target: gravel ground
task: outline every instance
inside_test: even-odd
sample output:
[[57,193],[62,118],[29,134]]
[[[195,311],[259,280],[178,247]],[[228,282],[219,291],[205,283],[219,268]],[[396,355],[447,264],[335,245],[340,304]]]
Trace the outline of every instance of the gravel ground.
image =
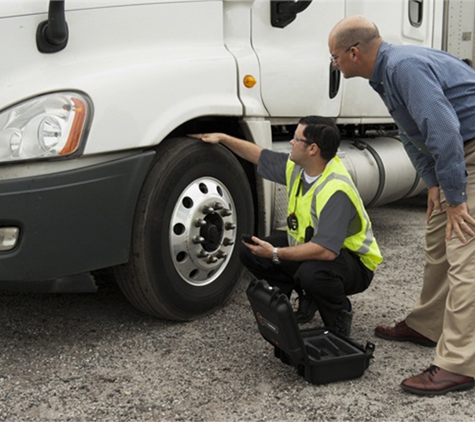
[[[156,320],[135,311],[124,298],[115,284],[103,277],[98,280],[99,288],[97,294],[43,294],[0,292],[1,319],[0,334],[1,347],[0,366],[0,421],[34,420],[83,421],[225,421],[302,421],[306,420],[363,421],[475,421],[474,391],[423,398],[403,393],[398,386],[401,380],[426,368],[431,362],[434,350],[410,344],[385,342],[373,336],[375,325],[399,321],[408,311],[419,293],[423,260],[422,253],[425,199],[417,198],[370,210],[376,235],[385,259],[367,292],[353,297],[355,313],[352,337],[363,344],[368,340],[376,344],[375,357],[362,378],[317,386],[307,383],[295,370],[274,357],[272,348],[259,334],[245,294],[248,279],[244,279],[229,305],[210,316],[191,323],[173,323]],[[311,324],[320,325],[318,316]]]

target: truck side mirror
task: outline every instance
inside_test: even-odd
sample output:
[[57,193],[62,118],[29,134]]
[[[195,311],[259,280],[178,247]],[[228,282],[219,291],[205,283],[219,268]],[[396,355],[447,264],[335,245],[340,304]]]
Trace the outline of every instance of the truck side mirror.
[[297,14],[303,11],[311,4],[312,0],[284,1],[270,0],[271,8],[271,23],[273,27],[284,28],[295,20]]

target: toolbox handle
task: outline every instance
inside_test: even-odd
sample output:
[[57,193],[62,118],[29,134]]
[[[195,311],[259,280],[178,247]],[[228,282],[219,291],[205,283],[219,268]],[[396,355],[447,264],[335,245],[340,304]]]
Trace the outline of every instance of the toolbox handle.
[[373,357],[373,353],[375,349],[375,344],[371,342],[368,341],[366,344],[365,349],[366,354],[370,355],[370,357]]

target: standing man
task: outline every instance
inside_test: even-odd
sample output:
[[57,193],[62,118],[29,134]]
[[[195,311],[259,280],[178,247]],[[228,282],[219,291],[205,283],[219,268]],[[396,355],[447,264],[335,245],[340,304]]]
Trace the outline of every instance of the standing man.
[[368,79],[371,86],[381,97],[398,126],[407,153],[428,188],[428,202],[425,252],[426,260],[421,295],[410,314],[394,327],[378,326],[375,330],[376,336],[393,341],[407,341],[426,346],[437,346],[435,359],[429,369],[418,375],[403,380],[401,386],[405,391],[420,395],[444,394],[451,391],[468,389],[474,387],[475,362],[475,217],[475,71],[464,62],[442,51],[416,46],[396,46],[383,41],[376,26],[363,16],[350,16],[340,21],[332,30],[329,37],[329,48],[333,64],[340,69],[345,78],[360,77]]
[[276,234],[262,240],[255,236],[251,237],[254,244],[242,243],[240,250],[240,258],[244,265],[258,278],[267,280],[269,284],[278,287],[280,291],[290,297],[292,290],[306,292],[305,300],[299,299],[299,309],[296,316],[299,322],[309,321],[318,308],[324,325],[345,336],[350,336],[352,317],[351,304],[347,296],[364,291],[370,284],[375,269],[382,259],[378,246],[373,236],[371,224],[361,199],[347,171],[336,154],[340,143],[339,130],[330,118],[311,116],[300,120],[291,143],[291,154],[273,152],[246,141],[223,134],[203,134],[194,136],[208,143],[222,143],[240,157],[258,165],[258,173],[264,178],[287,186],[288,208],[287,233]]

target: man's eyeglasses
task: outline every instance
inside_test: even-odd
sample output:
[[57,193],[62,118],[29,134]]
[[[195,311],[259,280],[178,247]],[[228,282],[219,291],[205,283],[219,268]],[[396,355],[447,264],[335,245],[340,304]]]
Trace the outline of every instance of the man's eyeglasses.
[[338,55],[332,55],[330,56],[330,60],[332,63],[336,63],[341,55],[342,54],[346,53],[346,52],[350,51],[350,49],[359,45],[360,43],[361,42],[357,42],[346,49],[341,53]]
[[314,143],[316,143],[305,139],[299,138],[298,138],[294,136],[293,139],[293,140],[298,142],[302,142],[308,145],[310,145]]

